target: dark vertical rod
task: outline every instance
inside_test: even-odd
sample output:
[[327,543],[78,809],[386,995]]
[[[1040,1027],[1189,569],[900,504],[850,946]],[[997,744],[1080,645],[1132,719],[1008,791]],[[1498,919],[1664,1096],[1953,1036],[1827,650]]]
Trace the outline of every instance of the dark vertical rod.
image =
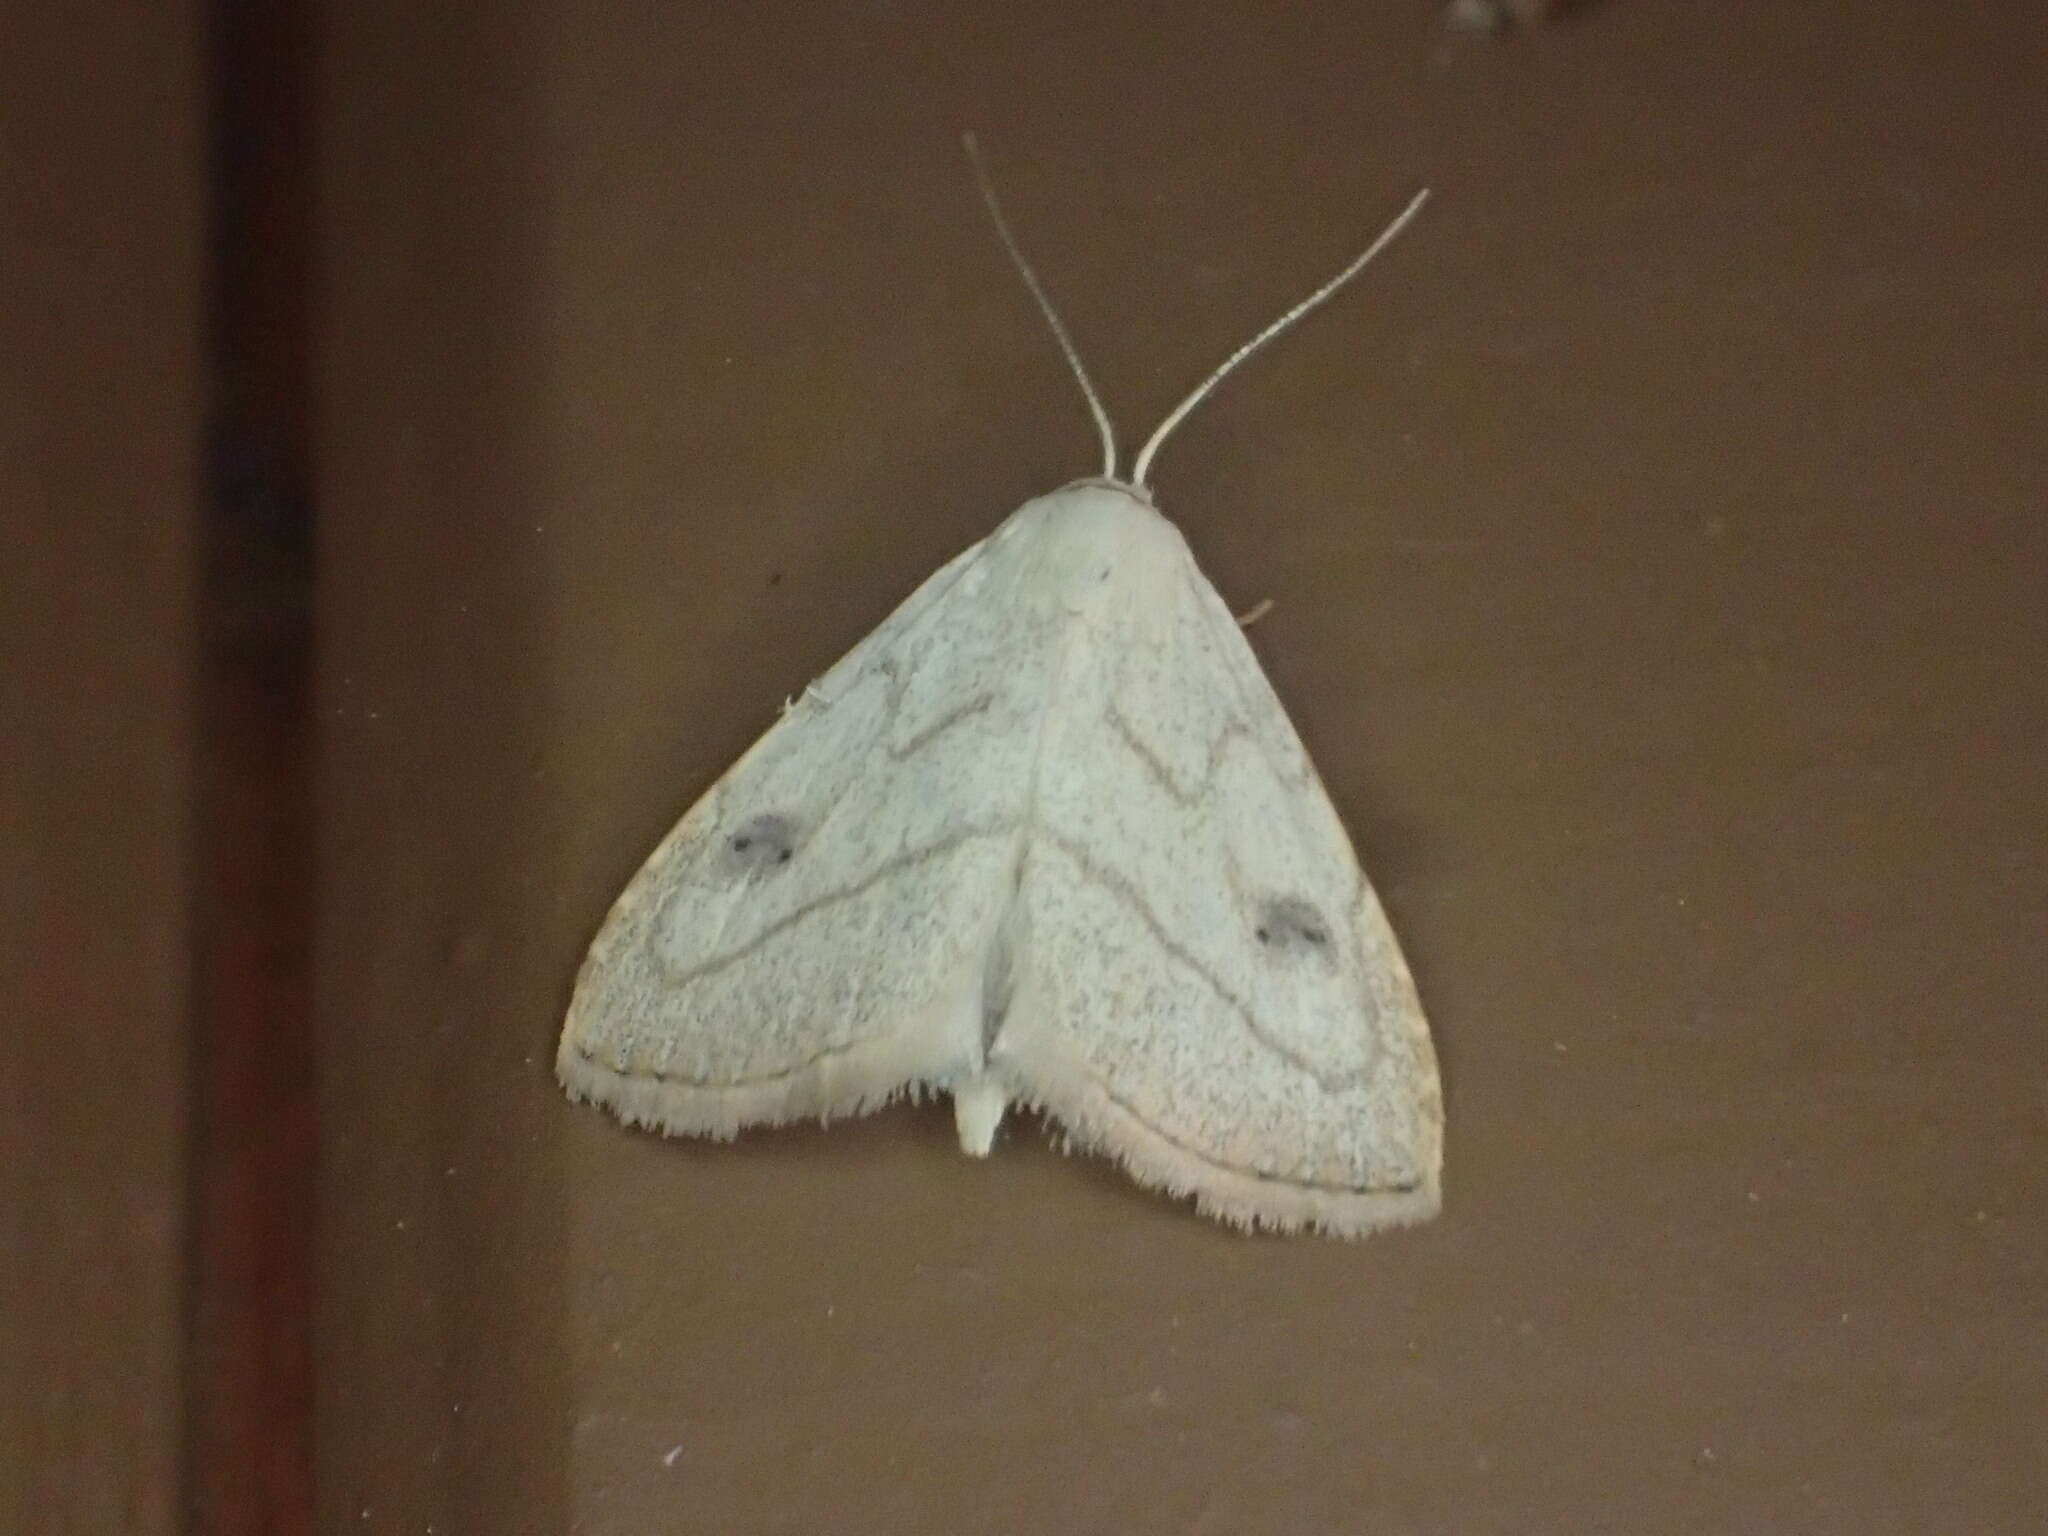
[[212,11],[213,187],[209,356],[212,392],[202,533],[195,824],[193,1274],[188,1528],[198,1536],[299,1536],[312,1530],[312,1294],[316,1139],[311,981],[314,816],[311,741],[311,537],[308,471],[312,212],[311,13],[306,0],[215,0]]

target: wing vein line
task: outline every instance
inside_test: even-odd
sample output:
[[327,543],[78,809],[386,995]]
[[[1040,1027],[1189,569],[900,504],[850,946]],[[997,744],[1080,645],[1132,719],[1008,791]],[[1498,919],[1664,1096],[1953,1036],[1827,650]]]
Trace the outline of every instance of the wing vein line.
[[1356,1184],[1271,1173],[1251,1166],[1227,1161],[1170,1132],[1147,1117],[1096,1074],[1088,1072],[1108,1102],[1142,1127],[1178,1150],[1212,1167],[1259,1181],[1340,1194],[1413,1193],[1421,1186],[1413,1179],[1380,1183]]
[[1250,1034],[1268,1051],[1315,1080],[1325,1091],[1336,1091],[1364,1080],[1368,1067],[1334,1073],[1322,1071],[1296,1051],[1278,1041],[1262,1025],[1248,1003],[1187,948],[1170,936],[1144,896],[1127,880],[1109,871],[1092,859],[1085,849],[1049,828],[1041,827],[1037,833],[1074,863],[1085,878],[1120,901],[1135,914],[1162,950],[1201,979],[1215,995],[1240,1016]]
[[680,1082],[709,1091],[745,1088],[789,1079],[811,1069],[823,1061],[850,1053],[885,1037],[881,1036],[864,1036],[857,1039],[823,1048],[796,1064],[761,1074],[722,1079],[710,1079],[660,1068],[645,1070],[622,1069],[596,1055],[586,1043],[578,1041],[575,1053],[586,1063],[622,1077],[668,1083]]
[[724,969],[749,956],[767,942],[822,909],[859,896],[885,878],[917,866],[976,841],[1006,836],[1015,830],[1014,824],[968,827],[925,847],[901,853],[884,861],[861,880],[820,894],[783,915],[744,943],[679,974],[670,973],[666,966],[660,966],[672,985],[679,988]]
[[[955,708],[937,720],[925,726],[900,747],[890,745],[884,747],[892,761],[901,763],[920,753],[934,741],[967,720],[985,713],[992,707],[995,699],[993,692],[985,691],[966,703]],[[891,726],[895,723],[892,715]]]
[[1171,769],[1136,732],[1113,700],[1107,707],[1105,717],[1112,731],[1134,755],[1172,800],[1184,808],[1190,808],[1212,787],[1227,750],[1234,741],[1249,736],[1249,728],[1242,719],[1231,719],[1210,744],[1199,780],[1192,788],[1184,788]]

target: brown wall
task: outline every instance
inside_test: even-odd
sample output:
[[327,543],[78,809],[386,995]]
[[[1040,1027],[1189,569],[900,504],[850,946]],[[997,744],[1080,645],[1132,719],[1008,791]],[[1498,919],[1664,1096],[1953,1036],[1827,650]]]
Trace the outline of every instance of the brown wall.
[[[1528,36],[1451,38],[1429,7],[605,6],[561,0],[445,15],[380,1],[326,8],[318,50],[319,213],[310,327],[284,290],[264,394],[294,392],[301,335],[316,356],[319,692],[312,739],[258,739],[244,763],[316,764],[321,1146],[315,1474],[321,1531],[2021,1531],[2048,1505],[2037,1427],[2048,1407],[2048,1118],[2039,1089],[2040,977],[2048,968],[2048,464],[2040,450],[2043,24],[2011,9],[1610,0]],[[1241,1239],[1014,1125],[986,1164],[958,1157],[942,1107],[702,1146],[627,1132],[555,1091],[549,1060],[576,963],[609,900],[659,834],[800,686],[1019,499],[1091,468],[1087,420],[983,223],[954,136],[973,125],[1128,438],[1428,181],[1430,212],[1360,287],[1225,387],[1166,453],[1154,483],[1226,598],[1277,601],[1254,635],[1409,948],[1446,1066],[1449,1204],[1435,1224],[1359,1244]],[[233,1457],[291,1372],[293,1285],[244,1333],[216,1308],[275,1248],[216,1249],[196,1210],[285,1225],[308,1158],[287,1114],[250,1144],[193,1121],[188,1085],[227,1081],[187,1044],[192,911],[219,847],[193,845],[193,644],[205,87],[196,16],[157,6],[0,32],[0,1530],[90,1532],[228,1528],[309,1498],[293,1439],[249,1472],[279,1485],[237,1505]],[[230,1167],[191,1152],[255,1145],[284,1160],[250,1205],[219,1202]],[[299,398],[253,402],[295,441]]]
[[10,1532],[172,1532],[183,1528],[185,1232],[192,535],[198,475],[204,97],[195,11],[172,6],[16,8],[0,30],[0,621],[0,1130],[0,1528]]
[[[328,36],[322,719],[328,794],[321,1012],[329,1037],[321,1458],[324,1521],[473,1530],[2015,1530],[2041,1508],[2043,1111],[2034,1072],[2043,948],[2045,486],[2038,437],[2041,50],[2009,8],[1614,2],[1531,37],[1451,39],[1426,7],[515,6],[487,24],[348,6]],[[1155,484],[1227,598],[1279,601],[1255,635],[1411,950],[1447,1065],[1450,1203],[1435,1225],[1357,1245],[1236,1238],[1016,1128],[986,1165],[955,1156],[943,1109],[702,1147],[627,1132],[555,1092],[549,1058],[580,950],[637,860],[788,696],[1021,498],[1090,469],[1086,417],[978,212],[955,135],[972,125],[1127,434],[1364,239],[1419,181],[1437,200],[1382,268],[1221,392],[1166,454]]]

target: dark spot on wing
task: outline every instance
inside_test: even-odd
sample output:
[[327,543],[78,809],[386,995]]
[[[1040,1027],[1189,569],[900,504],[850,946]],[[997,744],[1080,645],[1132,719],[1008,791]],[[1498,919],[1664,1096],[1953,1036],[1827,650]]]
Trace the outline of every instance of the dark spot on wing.
[[771,870],[791,862],[796,844],[796,825],[791,818],[775,813],[762,813],[751,818],[728,837],[728,857],[740,868],[748,872]]
[[1300,898],[1274,898],[1265,902],[1261,908],[1254,934],[1261,945],[1276,953],[1326,953],[1330,948],[1332,937],[1329,925],[1315,906]]

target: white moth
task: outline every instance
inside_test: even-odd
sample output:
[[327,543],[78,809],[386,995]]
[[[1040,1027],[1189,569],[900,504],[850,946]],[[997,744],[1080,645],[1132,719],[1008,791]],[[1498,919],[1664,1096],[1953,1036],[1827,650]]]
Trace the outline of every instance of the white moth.
[[1239,626],[1149,495],[1146,472],[1165,435],[1240,361],[1363,269],[1420,207],[1420,195],[1365,253],[1230,358],[1167,417],[1121,479],[1110,423],[1064,328],[1016,244],[976,155],[989,213],[1086,392],[1102,437],[1104,472],[1033,500],[940,570],[796,702],[663,839],[613,908],[581,968],[556,1064],[567,1091],[666,1132],[730,1138],[747,1125],[858,1114],[899,1095],[949,1091],[963,1149],[985,1155],[1009,1103],[1042,1109],[1077,1146],[1110,1152],[1134,1174],[1233,1224],[1354,1234],[1429,1218],[1439,1207],[1443,1111],[1434,1052],[1411,975],[1339,819]]

